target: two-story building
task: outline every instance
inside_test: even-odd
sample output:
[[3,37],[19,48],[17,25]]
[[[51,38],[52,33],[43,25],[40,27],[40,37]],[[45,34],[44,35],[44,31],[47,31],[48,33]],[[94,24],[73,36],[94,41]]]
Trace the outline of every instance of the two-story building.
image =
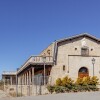
[[[59,40],[56,41],[52,43],[38,55],[36,56],[31,56],[17,71],[17,77],[18,85],[23,85],[25,86],[34,84],[38,84],[42,83],[42,85],[45,84],[49,83],[50,84],[55,84],[56,79],[60,77],[63,77],[67,75],[73,79],[75,80],[76,79],[79,77],[90,76],[97,76],[99,79],[100,81],[100,39],[98,39],[95,37],[87,33],[82,33],[84,34],[81,34],[67,38],[66,38]],[[38,81],[37,83],[37,79],[38,77]],[[5,76],[4,73],[3,76]],[[42,78],[39,78],[40,77]]]

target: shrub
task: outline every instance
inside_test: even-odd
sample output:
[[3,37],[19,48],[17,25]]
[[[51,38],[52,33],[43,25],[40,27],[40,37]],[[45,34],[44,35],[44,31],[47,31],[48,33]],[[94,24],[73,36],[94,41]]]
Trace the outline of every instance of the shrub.
[[72,88],[73,93],[74,92],[78,92],[78,87],[74,85]]
[[54,92],[55,86],[49,86],[51,85],[47,86],[48,91],[52,94]]
[[95,76],[94,75],[91,79],[91,85],[95,85],[95,86],[99,84],[98,80],[100,80]]
[[95,76],[91,78],[89,75],[88,77],[78,78],[77,79],[75,83],[75,84],[80,85],[97,85],[98,83],[98,78]]
[[60,87],[62,86],[55,86],[54,92],[55,91],[57,93],[63,93],[64,92],[62,88]]
[[70,92],[70,89],[66,87],[62,86],[61,87],[63,90],[63,92]]
[[62,86],[68,87],[71,88],[71,86],[72,86],[74,81],[70,78],[69,79],[67,75],[66,78],[65,76],[62,80]]
[[98,87],[94,85],[89,85],[89,88],[93,91],[98,91],[99,89],[100,88],[96,88]]
[[90,85],[91,83],[91,77],[89,76],[85,77],[83,77],[83,85]]
[[92,78],[88,76],[89,77],[78,78],[76,82],[75,81],[76,85],[80,85],[81,87],[82,88],[78,90],[80,91],[97,91],[98,89],[96,85],[98,84],[98,78],[96,76],[92,77]]
[[83,86],[82,87],[82,91],[90,91],[91,89],[90,90],[89,85],[85,85]]
[[61,78],[58,78],[56,81],[56,85],[59,86],[63,85],[62,84],[62,82]]
[[55,91],[57,93],[72,92],[70,91],[75,92],[81,91],[79,92],[86,91],[96,91],[100,90],[97,88],[98,82],[98,78],[96,76],[92,77],[87,76],[89,77],[77,78],[76,82],[75,82],[70,78],[67,76],[65,77],[61,80],[61,78],[58,78],[56,81],[56,85],[54,86],[48,86],[47,88],[50,93],[53,93]]
[[55,91],[57,93],[61,93],[70,92],[70,89],[66,87],[62,86],[55,86],[54,92]]
[[83,79],[81,78],[77,78],[77,79],[75,83],[77,85],[83,85]]

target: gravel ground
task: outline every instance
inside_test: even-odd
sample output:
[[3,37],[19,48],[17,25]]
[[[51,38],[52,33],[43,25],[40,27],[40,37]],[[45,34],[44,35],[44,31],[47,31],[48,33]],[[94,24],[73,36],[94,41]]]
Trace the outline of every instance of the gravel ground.
[[[7,94],[8,93],[3,92],[5,91],[0,90],[0,100],[2,100],[2,99],[5,100],[6,97],[7,99],[10,98]],[[4,98],[5,99],[3,99],[3,98]]]
[[35,96],[25,97],[11,98],[4,98],[0,99],[1,100],[100,100],[100,92],[83,92],[79,93],[70,93],[56,94],[47,95]]

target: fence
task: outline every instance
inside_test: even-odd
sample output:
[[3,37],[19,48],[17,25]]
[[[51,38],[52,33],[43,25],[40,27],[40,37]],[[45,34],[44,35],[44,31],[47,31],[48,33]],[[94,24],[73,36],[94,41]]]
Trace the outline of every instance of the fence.
[[[6,80],[4,83],[4,80],[1,80],[0,83],[0,89],[1,89],[10,94],[13,96],[26,96],[35,95],[39,95],[48,93],[47,89],[47,85],[50,85],[52,81],[52,78],[49,76],[45,76],[45,79],[44,76],[35,76],[34,75],[33,80],[31,84],[26,84],[28,85],[23,84],[17,85],[19,84],[13,84],[11,85],[9,81],[10,80]],[[30,83],[29,81],[28,83]]]

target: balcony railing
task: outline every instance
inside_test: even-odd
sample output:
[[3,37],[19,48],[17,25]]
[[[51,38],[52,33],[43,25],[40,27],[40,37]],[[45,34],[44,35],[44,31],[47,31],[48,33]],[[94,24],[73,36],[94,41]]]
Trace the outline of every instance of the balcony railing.
[[[43,61],[43,57],[41,56],[32,56],[29,60],[29,62],[36,63],[44,63]],[[45,59],[45,63],[51,63],[53,62],[53,57],[51,56],[46,56]]]
[[[34,64],[32,65],[37,64],[41,64],[39,65],[44,64],[43,57],[44,56],[32,56],[21,66],[23,67],[19,68],[18,73],[28,66],[30,64]],[[53,65],[53,57],[51,56],[46,56],[45,59],[45,64],[49,65]]]
[[10,71],[3,71],[2,75],[16,75],[16,72]]

